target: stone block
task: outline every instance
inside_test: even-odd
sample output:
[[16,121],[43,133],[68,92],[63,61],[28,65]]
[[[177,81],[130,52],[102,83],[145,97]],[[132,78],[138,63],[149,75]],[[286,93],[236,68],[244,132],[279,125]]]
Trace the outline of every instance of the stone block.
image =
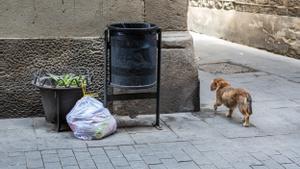
[[142,0],[112,0],[108,1],[104,1],[103,7],[104,15],[105,20],[110,24],[110,23],[119,22],[143,22],[144,20],[144,1]]
[[[59,34],[59,37],[88,37],[95,36],[97,37],[102,35],[104,31],[106,25],[106,21],[104,17],[103,4],[103,0],[91,0],[87,1],[83,0],[62,0],[64,1],[59,1],[57,10],[57,14],[56,21]],[[53,12],[49,12],[45,15],[53,15]]]
[[1,2],[0,12],[1,10],[0,19],[1,23],[6,23],[0,26],[0,38],[39,38],[43,37],[47,38],[68,37],[80,37],[97,36],[102,35],[106,24],[105,19],[103,16],[103,0],[92,0],[88,1],[80,0],[57,0],[49,1],[37,0],[33,1],[29,0],[14,0],[10,1],[5,1]]
[[186,24],[187,14],[188,0],[154,0],[156,1],[150,0],[145,0],[145,21],[150,22],[151,22],[160,26],[163,30],[182,31],[186,30],[187,28],[187,22]]
[[30,36],[33,32],[31,29],[31,26],[34,16],[32,11],[34,11],[34,7],[31,0],[12,0],[10,1],[1,1],[0,14],[0,37],[16,37],[21,34],[23,36],[24,36],[24,32]]

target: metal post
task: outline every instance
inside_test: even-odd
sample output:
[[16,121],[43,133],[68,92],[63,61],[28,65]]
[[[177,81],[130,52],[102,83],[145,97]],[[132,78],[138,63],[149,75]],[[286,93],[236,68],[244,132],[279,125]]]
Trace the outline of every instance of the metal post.
[[157,46],[158,50],[157,63],[157,83],[156,88],[157,86],[156,93],[156,118],[155,127],[159,129],[161,129],[160,124],[160,76],[161,72],[160,74],[161,64],[161,29],[159,29],[158,32],[158,37]]
[[57,122],[57,132],[60,132],[61,130],[60,131],[61,127],[61,119],[60,104],[60,95],[56,90],[55,94],[56,100],[56,108]]
[[107,66],[108,62],[108,50],[109,46],[108,37],[108,31],[106,28],[105,33],[105,55],[104,68],[105,72],[104,77],[105,75],[104,80],[104,105],[105,107],[109,106],[107,105],[108,89],[108,69],[107,71],[108,65]]

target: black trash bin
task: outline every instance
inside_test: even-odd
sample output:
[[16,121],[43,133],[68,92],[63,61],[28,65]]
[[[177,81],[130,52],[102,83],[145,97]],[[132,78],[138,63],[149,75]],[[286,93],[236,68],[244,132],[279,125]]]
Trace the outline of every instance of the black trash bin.
[[111,74],[110,85],[121,88],[130,88],[135,89],[150,88],[156,84],[157,56],[157,32],[159,28],[156,25],[147,23],[116,23],[118,24],[113,24],[108,27],[109,34],[110,38],[110,56]]
[[[148,23],[117,23],[115,24],[109,25],[107,30],[105,30],[105,50],[106,54],[105,61],[105,71],[104,98],[104,103],[105,107],[112,107],[114,101],[138,100],[143,99],[156,99],[156,119],[153,125],[158,128],[160,128],[159,118],[160,112],[159,104],[160,102],[160,74],[161,52],[161,40],[162,36],[160,28],[154,24]],[[155,87],[156,88],[155,92],[152,90],[146,90],[132,91],[139,89],[145,89]],[[123,89],[118,92],[114,92],[114,88],[119,88]]]

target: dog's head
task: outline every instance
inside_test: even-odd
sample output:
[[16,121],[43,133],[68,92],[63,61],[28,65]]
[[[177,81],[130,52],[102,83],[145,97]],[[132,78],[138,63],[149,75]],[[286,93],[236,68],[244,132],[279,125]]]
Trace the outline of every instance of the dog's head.
[[230,85],[229,83],[222,78],[215,78],[212,82],[210,87],[211,91],[214,91],[225,87]]

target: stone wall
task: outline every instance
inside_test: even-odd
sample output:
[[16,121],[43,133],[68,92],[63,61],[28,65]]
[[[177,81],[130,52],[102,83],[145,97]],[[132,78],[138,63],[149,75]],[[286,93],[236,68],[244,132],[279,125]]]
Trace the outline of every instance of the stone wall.
[[[104,58],[103,53],[103,34],[104,30],[108,24],[116,22],[151,22],[156,24],[161,27],[164,31],[187,31],[187,18],[188,0],[87,0],[0,0],[0,104],[0,118],[38,116],[43,115],[41,104],[40,97],[37,91],[31,84],[31,77],[32,69],[45,68],[58,68],[62,66],[82,66],[94,71],[94,83],[92,87],[93,91],[98,92],[102,98],[103,92],[103,62]],[[196,107],[187,100],[179,109],[173,109],[164,108],[165,110],[174,111],[192,110]],[[194,90],[188,98],[197,97]],[[196,77],[194,69],[192,76]],[[185,55],[181,55],[185,61]],[[172,51],[178,49],[167,49]]]
[[300,59],[300,1],[296,0],[217,0],[190,0],[190,3],[188,15],[188,26],[190,30],[214,36],[235,42],[258,48],[264,49],[272,52]]
[[286,16],[292,16],[299,17],[300,15],[300,1],[296,0],[190,0],[191,4],[191,6],[196,7],[208,8],[213,9],[234,10],[240,12],[258,13],[263,14],[279,15]]
[[102,36],[106,25],[115,22],[141,22],[145,21],[154,23],[162,27],[164,30],[183,31],[187,29],[187,16],[188,0],[102,0],[19,0],[0,0],[0,38],[40,38],[79,37],[95,37]]

